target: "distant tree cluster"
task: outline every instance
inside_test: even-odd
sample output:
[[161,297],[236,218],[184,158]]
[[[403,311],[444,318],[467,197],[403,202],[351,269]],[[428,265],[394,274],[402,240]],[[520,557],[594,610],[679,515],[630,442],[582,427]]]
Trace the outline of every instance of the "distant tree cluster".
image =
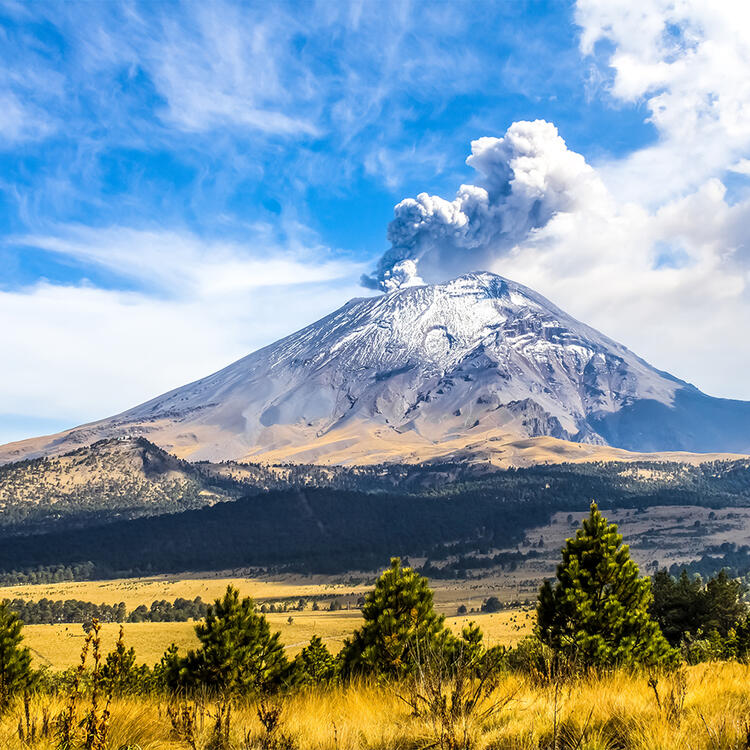
[[745,599],[746,589],[741,581],[732,578],[723,570],[705,582],[697,575],[691,576],[684,569],[678,578],[665,571],[658,571],[653,578],[653,601],[650,610],[659,624],[664,635],[673,646],[680,647],[686,660],[691,663],[711,659],[734,658],[746,659],[750,654],[750,609]]
[[0,572],[0,586],[27,585],[57,583],[67,581],[75,581],[90,580],[96,572],[96,567],[93,562],[88,561],[79,564],[30,567],[22,570],[12,570],[5,572]]
[[491,596],[484,600],[481,606],[481,611],[485,613],[494,613],[502,611],[504,607],[503,603],[495,596]]
[[191,600],[183,598],[177,598],[172,602],[165,600],[154,601],[148,608],[144,605],[137,606],[127,617],[127,622],[182,622],[190,620],[199,620],[205,617],[207,610],[207,606],[199,596]]
[[45,598],[33,601],[20,599],[6,600],[5,604],[26,624],[89,623],[96,618],[101,622],[162,622],[198,620],[205,616],[207,607],[199,596],[193,600],[178,598],[171,602],[165,600],[155,601],[148,607],[142,605],[128,613],[125,603],[113,604],[97,604],[73,599],[53,601]]
[[345,609],[360,608],[364,603],[364,597],[351,593],[346,595],[334,594],[327,594],[289,599],[284,599],[273,602],[264,602],[260,607],[261,614],[276,613],[282,613],[298,611],[304,611],[310,603],[312,611],[339,611]]

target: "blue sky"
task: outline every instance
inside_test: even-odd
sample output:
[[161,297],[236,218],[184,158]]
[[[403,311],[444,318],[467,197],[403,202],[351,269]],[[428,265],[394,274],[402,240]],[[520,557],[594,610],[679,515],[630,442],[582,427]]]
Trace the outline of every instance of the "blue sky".
[[[735,371],[750,364],[749,346],[733,341],[732,321],[747,313],[748,255],[742,239],[750,148],[747,103],[748,37],[722,9],[709,16],[697,1],[677,11],[656,0],[643,3],[643,17],[634,19],[627,2],[326,2],[314,3],[0,2],[0,315],[4,317],[0,342],[7,358],[0,384],[0,440],[16,439],[107,415],[202,375],[317,318],[354,295],[369,294],[358,282],[390,245],[385,235],[397,202],[424,192],[451,200],[460,184],[475,181],[475,170],[465,163],[475,138],[503,135],[514,122],[541,119],[554,124],[569,151],[583,156],[598,181],[583,196],[579,182],[563,187],[567,200],[548,222],[506,247],[485,247],[486,265],[533,286],[662,367],[721,396],[750,398],[750,389]],[[735,75],[725,76],[712,52],[718,41],[729,49]],[[699,94],[686,82],[699,71],[707,82]],[[724,355],[719,373],[705,362]]]

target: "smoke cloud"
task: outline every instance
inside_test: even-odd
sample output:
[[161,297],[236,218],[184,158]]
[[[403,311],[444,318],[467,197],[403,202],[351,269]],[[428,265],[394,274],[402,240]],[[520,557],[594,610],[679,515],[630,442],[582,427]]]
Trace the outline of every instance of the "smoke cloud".
[[461,185],[453,201],[422,192],[415,198],[407,198],[396,205],[387,235],[390,246],[371,275],[362,277],[363,286],[388,291],[409,285],[437,282],[465,272],[486,269],[531,234],[543,227],[557,214],[576,211],[581,206],[600,206],[609,202],[608,193],[597,175],[581,155],[569,150],[553,124],[542,120],[514,122],[502,137],[482,137],[472,142],[470,155],[465,162],[477,172],[476,184]]

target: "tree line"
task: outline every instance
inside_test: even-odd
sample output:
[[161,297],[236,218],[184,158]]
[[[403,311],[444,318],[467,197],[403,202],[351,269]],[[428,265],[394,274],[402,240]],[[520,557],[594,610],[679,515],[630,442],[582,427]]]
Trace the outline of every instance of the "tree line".
[[[427,557],[424,572],[435,577],[460,577],[489,566],[511,569],[524,557],[515,551],[486,555],[491,551],[511,547],[523,540],[530,525],[545,524],[555,511],[584,512],[591,497],[605,495],[614,507],[639,508],[658,504],[739,505],[748,501],[744,487],[749,471],[716,467],[718,478],[713,479],[707,470],[697,474],[691,469],[682,483],[659,485],[649,490],[621,474],[622,469],[604,465],[582,470],[571,467],[502,472],[499,476],[462,482],[441,489],[428,487],[419,494],[326,488],[271,490],[204,508],[148,518],[114,521],[102,525],[4,539],[0,549],[0,571],[6,571],[5,578],[43,580],[77,570],[85,577],[118,577],[201,569],[266,568],[296,572],[335,574],[355,569],[374,569],[391,555]],[[740,575],[750,569],[750,555],[738,555],[733,572]],[[723,565],[713,557],[705,560],[700,574],[708,576]],[[703,487],[713,487],[704,497]]]
[[24,624],[90,623],[95,619],[102,623],[179,622],[202,619],[206,614],[207,606],[199,596],[194,599],[177,598],[172,602],[161,600],[154,601],[150,606],[140,605],[129,612],[123,602],[116,604],[99,604],[73,599],[55,601],[45,598],[39,600],[7,599],[3,603],[16,614]]

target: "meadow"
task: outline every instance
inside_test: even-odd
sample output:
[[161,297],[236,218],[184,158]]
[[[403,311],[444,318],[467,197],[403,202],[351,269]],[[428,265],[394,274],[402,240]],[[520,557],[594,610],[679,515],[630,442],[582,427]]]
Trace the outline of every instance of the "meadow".
[[[750,746],[750,667],[736,663],[712,663],[683,668],[671,676],[660,676],[655,686],[646,674],[622,672],[561,684],[540,684],[512,672],[504,676],[478,712],[458,728],[462,744],[452,746],[439,718],[415,714],[408,704],[408,687],[396,684],[385,687],[365,682],[305,690],[275,699],[275,706],[281,709],[279,725],[270,737],[260,723],[256,703],[241,703],[233,710],[231,748],[238,750],[285,747],[306,750],[398,750],[474,748],[478,750],[747,750]],[[186,704],[196,719],[192,745],[175,732],[166,701],[145,697],[132,697],[113,701],[108,747],[114,750],[185,750],[210,748],[210,737],[215,718],[211,704]],[[35,733],[35,750],[54,750],[56,739],[44,735],[44,717],[54,716],[66,707],[65,699],[40,696],[30,700],[27,720],[23,702],[18,700],[0,722],[0,747],[9,750],[28,750],[27,727]]]
[[[269,580],[220,574],[197,576],[190,575],[14,586],[0,588],[0,599],[53,600],[78,599],[91,602],[113,604],[123,601],[129,610],[161,599],[172,600],[178,597],[192,599],[199,596],[207,603],[222,595],[230,583],[244,596],[250,596],[259,603],[295,602],[301,597],[318,598],[322,608],[314,612],[309,603],[303,611],[269,612],[266,616],[273,630],[279,631],[290,655],[294,655],[308,643],[312,635],[319,635],[332,653],[337,653],[343,642],[361,623],[361,613],[355,608],[356,600],[371,587],[370,583],[353,582],[321,577],[293,577]],[[478,582],[438,582],[434,585],[436,609],[446,616],[446,624],[457,633],[471,620],[479,624],[489,645],[513,645],[532,629],[533,607],[513,608],[490,614],[475,611],[458,617],[457,610],[462,603],[469,610],[479,610],[485,597],[504,590],[491,579]],[[86,633],[80,624],[54,624],[50,625],[25,625],[23,644],[30,648],[35,666],[63,669],[76,665]],[[197,646],[193,622],[144,622],[125,624],[125,635],[128,645],[135,648],[138,662],[153,666],[173,641],[182,651]],[[104,623],[102,627],[102,646],[108,651],[114,646],[120,628],[116,623]],[[342,603],[343,609],[332,612],[326,610],[327,602],[334,599]]]
[[[302,578],[267,580],[216,575],[52,584],[1,589],[0,597],[71,598],[139,606],[159,597],[217,596],[228,583],[233,585],[205,620],[198,653],[185,658],[170,654],[155,671],[125,665],[126,647],[134,646],[138,663],[153,666],[172,642],[182,653],[199,645],[194,622],[135,622],[124,625],[124,643],[115,644],[119,625],[94,623],[87,639],[82,624],[24,626],[24,644],[31,649],[34,666],[49,666],[37,691],[16,692],[0,716],[0,748],[11,750],[581,750],[750,750],[750,613],[740,582],[721,575],[706,582],[654,577],[658,600],[703,615],[699,623],[681,622],[679,648],[671,649],[660,629],[674,624],[657,605],[651,582],[640,577],[625,548],[615,557],[622,540],[594,506],[580,533],[566,543],[569,555],[596,550],[606,577],[575,589],[583,596],[607,595],[606,612],[615,612],[619,601],[631,603],[619,619],[588,619],[591,608],[582,604],[572,612],[543,588],[539,595],[539,626],[531,603],[490,612],[479,609],[500,591],[497,579],[438,582],[431,591],[425,579],[395,559],[371,587],[354,575],[344,580]],[[572,621],[590,628],[598,650],[586,652],[587,639],[571,651],[570,642],[544,642],[551,624]],[[54,672],[77,664],[82,646],[93,648],[92,660],[62,679]],[[577,557],[558,581],[560,586],[581,568]],[[472,621],[482,629],[484,639],[474,640],[466,625]],[[256,626],[262,619],[281,636],[281,645],[265,630]],[[102,655],[112,651],[106,662],[122,672],[101,670]],[[238,596],[252,595],[261,614]],[[363,610],[357,604],[365,590],[369,592]],[[457,637],[446,633],[437,612]],[[681,592],[689,598],[684,600],[667,598]],[[632,651],[614,651],[628,643]]]
[[[307,610],[302,612],[272,613],[265,615],[273,631],[279,631],[291,657],[308,644],[312,635],[319,635],[332,653],[338,653],[344,640],[362,623],[359,610],[328,612]],[[76,666],[86,634],[81,624],[57,624],[53,625],[28,625],[24,627],[24,645],[31,649],[34,666],[57,670]],[[198,646],[193,622],[146,622],[125,624],[124,629],[127,644],[135,648],[138,663],[154,666],[172,642],[183,651]],[[459,617],[446,617],[446,624],[457,634],[470,620],[479,624],[489,645],[513,645],[532,630],[532,613],[524,610],[508,610],[491,614],[478,613]],[[105,651],[110,651],[116,643],[120,625],[106,622],[102,627],[102,644]]]

